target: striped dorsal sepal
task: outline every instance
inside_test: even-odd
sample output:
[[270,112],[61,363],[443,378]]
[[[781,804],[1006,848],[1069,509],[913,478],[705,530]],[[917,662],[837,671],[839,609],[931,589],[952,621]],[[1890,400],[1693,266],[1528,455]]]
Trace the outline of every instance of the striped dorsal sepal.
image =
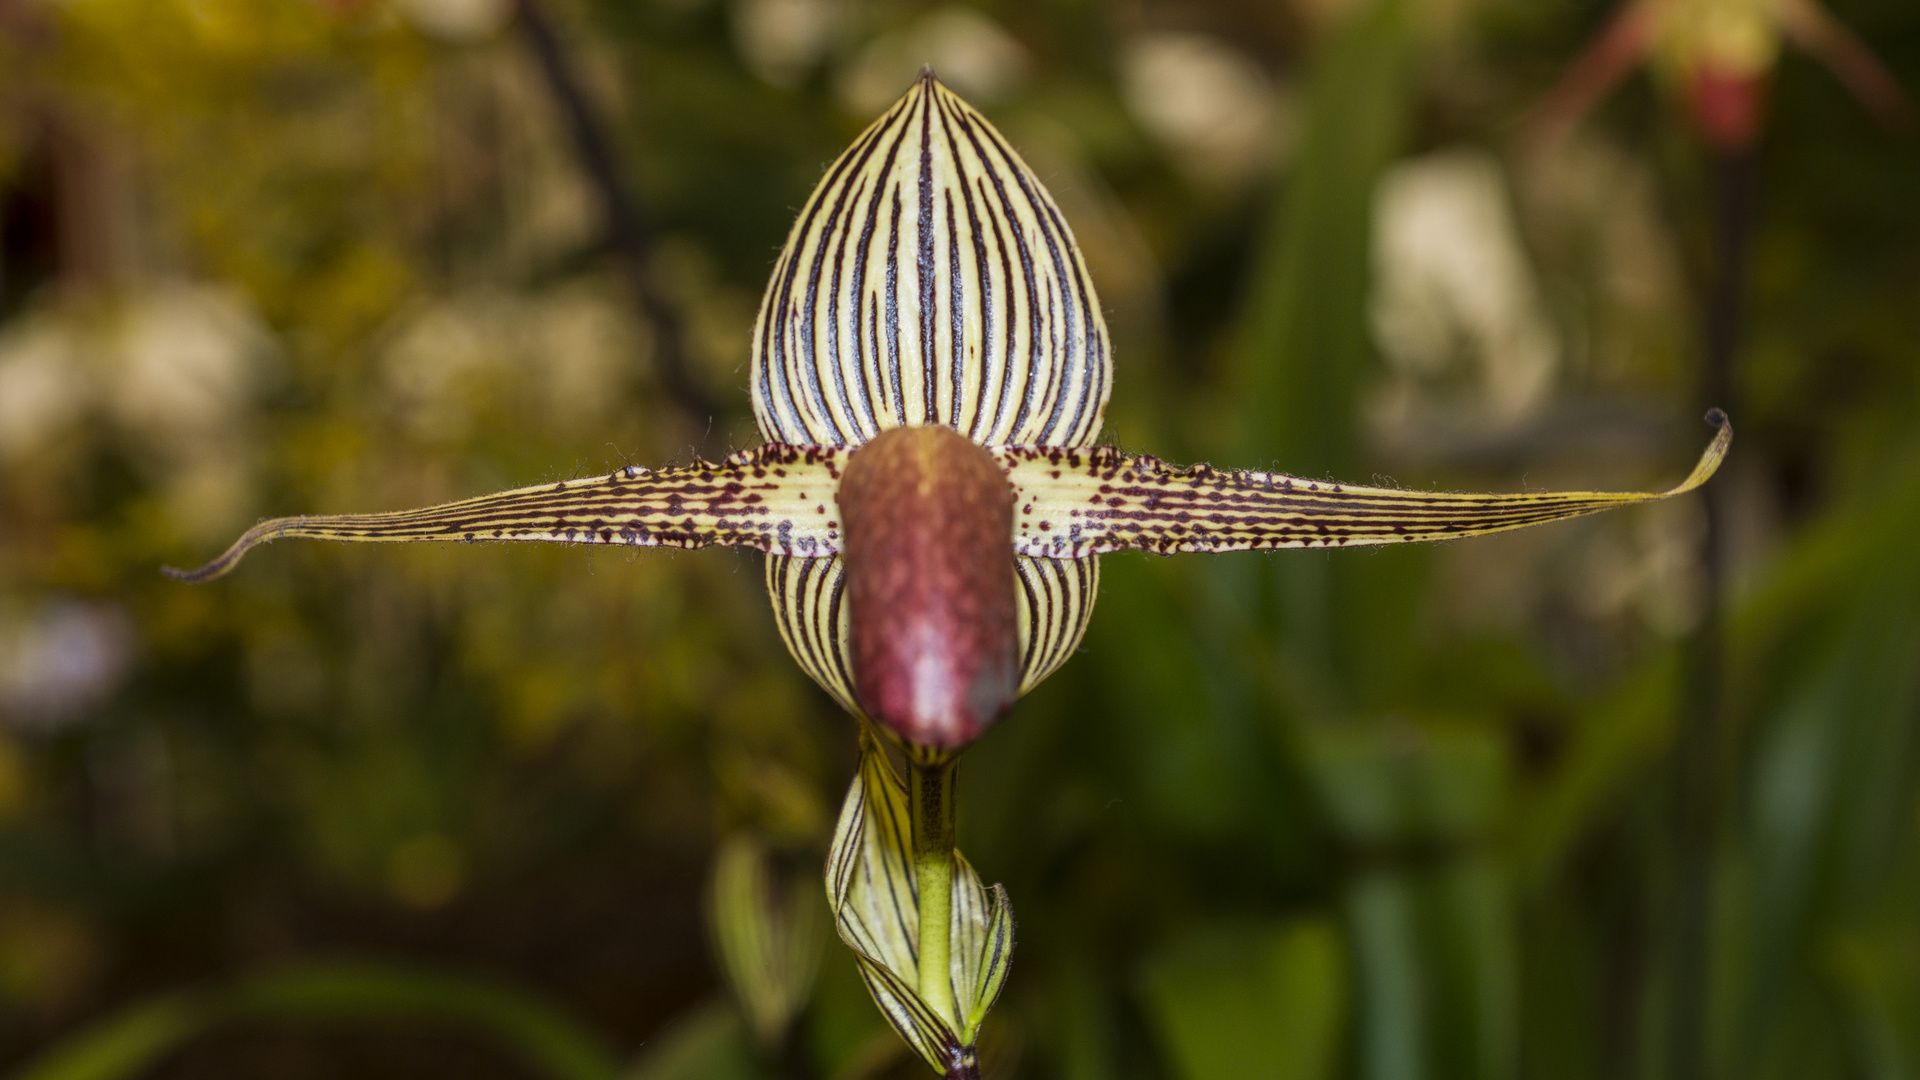
[[840,549],[839,513],[834,498],[846,450],[767,444],[731,455],[722,462],[650,470],[631,465],[607,475],[531,486],[418,509],[372,514],[298,516],[270,519],[250,529],[217,559],[193,571],[165,570],[175,579],[197,582],[224,576],[252,547],[284,537],[355,542],[451,541],[455,542],[538,541],[643,547],[696,548],[723,544],[800,556],[832,555]]
[[1689,477],[1675,488],[1656,493],[1550,492],[1512,494],[1455,493],[1358,486],[1258,472],[1224,471],[1205,465],[1177,468],[1150,456],[1128,455],[1110,448],[1075,451],[1041,448],[1008,448],[998,452],[1016,490],[1015,549],[1022,556],[1082,557],[1120,550],[1143,550],[1161,553],[1213,553],[1253,549],[1328,548],[1443,540],[1513,530],[1679,495],[1697,488],[1717,470],[1731,443],[1732,427],[1717,409],[1707,418],[1720,429]]
[[1098,297],[1072,232],[1041,182],[991,123],[927,72],[832,164],[797,219],[771,277],[755,327],[751,371],[752,405],[762,433],[768,440],[825,445],[860,444],[889,428],[943,423],[983,446],[1023,445],[1086,446],[1097,438],[1111,384],[1111,351]]

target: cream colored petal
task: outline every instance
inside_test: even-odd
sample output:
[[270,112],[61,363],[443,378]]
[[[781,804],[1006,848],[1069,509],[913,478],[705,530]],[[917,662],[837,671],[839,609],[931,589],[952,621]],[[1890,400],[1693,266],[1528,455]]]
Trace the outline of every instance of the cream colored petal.
[[844,451],[769,445],[730,456],[724,461],[651,471],[631,466],[605,476],[527,487],[425,508],[376,514],[298,516],[272,519],[250,529],[217,559],[194,571],[167,570],[176,579],[199,582],[223,576],[253,547],[285,537],[357,542],[464,541],[525,541],[694,548],[715,545],[743,546],[776,553],[831,554],[838,550],[838,516],[834,495]]
[[1016,447],[999,451],[1017,491],[1015,551],[1024,556],[1080,557],[1127,549],[1172,553],[1353,546],[1443,540],[1522,528],[1686,493],[1704,483],[1718,467],[1731,444],[1732,427],[1717,410],[1709,416],[1721,429],[1684,483],[1660,493],[1560,492],[1509,494],[1455,493],[1354,486],[1267,473],[1222,471],[1206,465],[1177,468],[1150,456],[1135,456],[1104,448],[1082,451]]

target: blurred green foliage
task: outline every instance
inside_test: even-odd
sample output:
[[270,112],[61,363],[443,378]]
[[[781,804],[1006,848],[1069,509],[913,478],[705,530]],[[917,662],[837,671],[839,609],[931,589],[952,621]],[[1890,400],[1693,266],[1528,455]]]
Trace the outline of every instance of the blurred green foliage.
[[[818,171],[929,59],[1016,141],[1059,197],[1108,304],[1119,364],[1108,437],[1173,457],[1453,487],[1649,486],[1692,458],[1696,312],[1709,262],[1706,163],[1659,89],[1635,83],[1549,162],[1514,147],[1515,121],[1606,13],[1599,2],[1007,3],[937,7],[847,0],[587,0],[549,10],[657,229],[648,266],[682,313],[696,375],[729,414],[690,418],[666,401],[563,122],[504,5],[474,0],[74,0],[0,10],[0,1062],[34,1075],[678,1076],[923,1076],[876,1016],[847,957],[830,947],[791,1055],[761,1059],[708,954],[699,901],[712,854],[737,832],[815,859],[853,763],[851,726],[787,659],[746,556],[278,545],[211,587],[171,585],[154,568],[203,557],[262,514],[398,507],[754,442],[743,385],[751,318],[768,266]],[[1658,1075],[1668,999],[1674,740],[1698,599],[1697,508],[1681,503],[1449,547],[1188,560],[1112,557],[1085,649],[965,759],[960,845],[1022,917],[1013,977],[982,1043],[989,1076],[1182,1080]],[[1920,1071],[1920,560],[1920,387],[1912,313],[1920,282],[1920,153],[1866,120],[1821,71],[1790,57],[1775,79],[1735,452],[1723,482],[1734,508],[1708,1046],[1727,1076],[1904,1077]],[[1849,0],[1834,9],[1920,88],[1920,15],[1898,0]],[[1514,226],[1517,257],[1469,211],[1479,196]],[[1519,312],[1552,330],[1544,352],[1515,345]]]
[[141,1075],[178,1046],[219,1024],[264,1020],[417,1025],[462,1024],[520,1054],[538,1073],[559,1080],[608,1080],[618,1073],[607,1050],[550,1006],[512,989],[490,986],[479,980],[413,971],[387,964],[336,964],[252,977],[231,986],[197,992],[179,992],[148,1002],[85,1032],[63,1049],[27,1068],[22,1075],[39,1080],[106,1080]]

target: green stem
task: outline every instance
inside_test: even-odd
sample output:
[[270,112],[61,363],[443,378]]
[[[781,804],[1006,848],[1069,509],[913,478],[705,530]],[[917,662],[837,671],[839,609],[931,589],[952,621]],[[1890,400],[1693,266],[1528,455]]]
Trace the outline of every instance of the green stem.
[[950,958],[951,903],[955,861],[954,840],[954,765],[950,763],[928,766],[914,764],[910,767],[909,794],[913,850],[918,900],[918,993],[926,1005],[957,1029],[959,1021],[952,986]]

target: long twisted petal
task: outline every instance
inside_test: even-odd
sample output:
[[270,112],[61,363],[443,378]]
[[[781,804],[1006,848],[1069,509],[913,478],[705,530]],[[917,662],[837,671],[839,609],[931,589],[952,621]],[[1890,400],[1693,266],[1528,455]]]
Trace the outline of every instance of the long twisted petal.
[[1915,106],[1893,74],[1866,44],[1815,0],[1786,0],[1779,7],[1780,26],[1789,39],[1828,68],[1841,83],[1882,122],[1905,131],[1913,126],[1916,118]]
[[1567,492],[1474,494],[1354,486],[1258,472],[1222,472],[1204,464],[1180,469],[1149,456],[1133,456],[1105,448],[1083,451],[1015,447],[999,452],[1017,491],[1015,551],[1026,556],[1080,557],[1127,549],[1172,553],[1353,546],[1443,540],[1516,529],[1678,495],[1700,486],[1715,472],[1730,447],[1732,428],[1724,414],[1714,409],[1707,419],[1721,428],[1689,477],[1678,486],[1660,493]]
[[[1109,448],[995,448],[1015,488],[1018,508],[1012,541],[1016,555],[1037,559],[1080,559],[1122,549],[1207,553],[1269,548],[1334,547],[1454,539],[1561,520],[1690,492],[1714,474],[1732,441],[1731,425],[1717,409],[1708,418],[1721,429],[1684,483],[1660,493],[1568,492],[1493,494],[1434,492],[1355,486],[1258,472],[1220,471],[1206,464],[1182,468]],[[223,576],[255,545],[285,537],[364,542],[529,540],[638,546],[740,546],[806,559],[838,555],[841,541],[835,496],[847,449],[766,444],[723,461],[652,471],[630,466],[604,477],[533,486],[421,509],[378,514],[277,518],[256,525],[216,559],[195,571],[165,570],[176,579],[198,582]]]
[[1656,12],[1655,4],[1635,0],[1626,4],[1593,42],[1573,61],[1526,119],[1530,145],[1538,152],[1547,152],[1558,146],[1649,51],[1652,42]]
[[359,542],[451,541],[472,542],[521,540],[637,546],[699,547],[728,544],[799,556],[832,554],[838,551],[838,512],[834,497],[845,451],[770,444],[729,456],[725,461],[651,471],[631,466],[601,477],[537,485],[419,509],[373,514],[286,517],[265,521],[244,533],[223,555],[193,571],[163,570],[175,579],[198,583],[225,575],[254,546],[286,537]]

